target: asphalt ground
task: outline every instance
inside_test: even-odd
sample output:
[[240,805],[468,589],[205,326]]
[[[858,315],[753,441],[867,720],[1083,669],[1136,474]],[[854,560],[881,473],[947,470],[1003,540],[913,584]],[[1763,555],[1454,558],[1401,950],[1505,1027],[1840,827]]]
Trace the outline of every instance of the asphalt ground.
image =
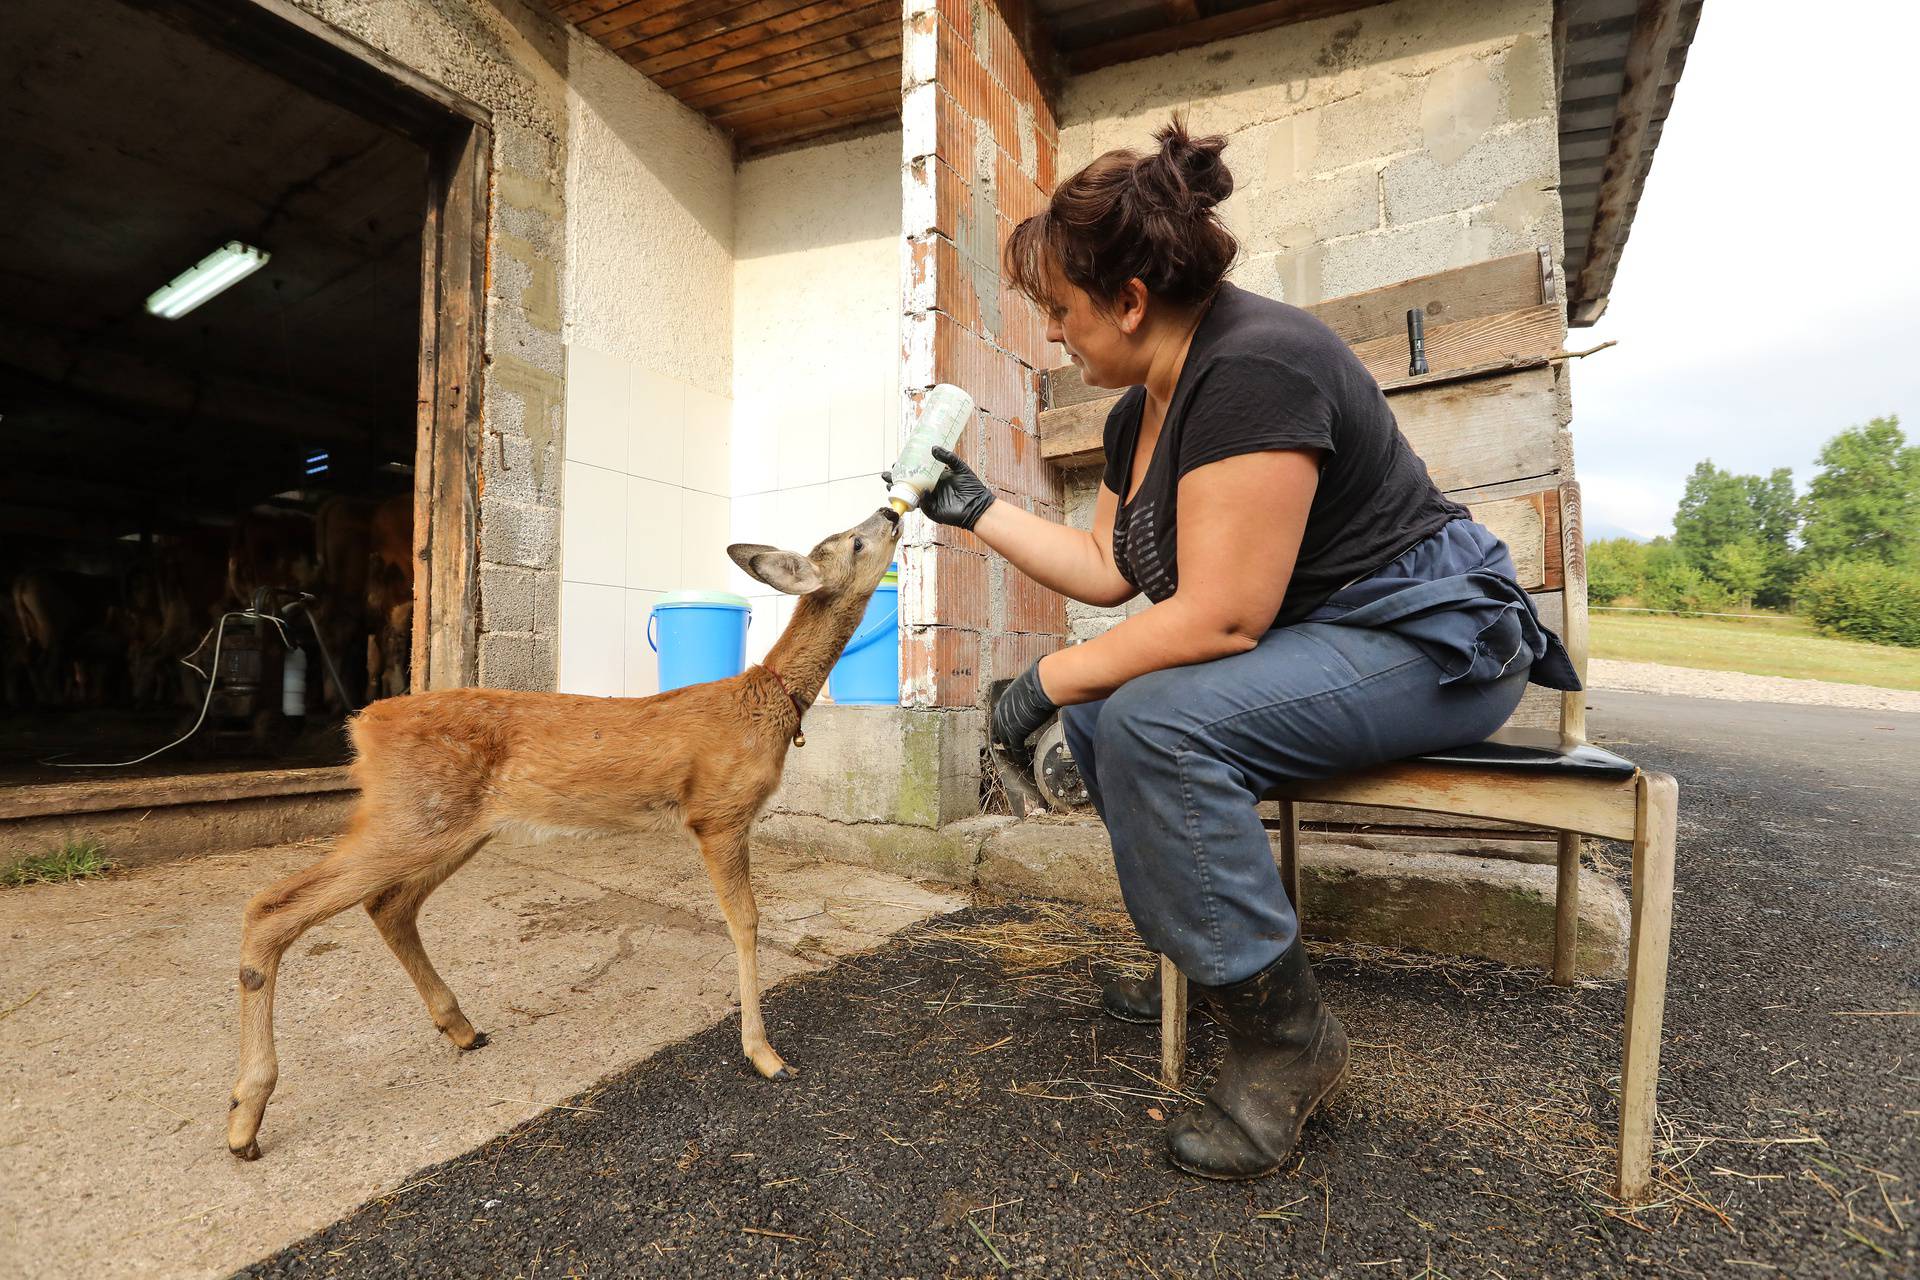
[[[1318,949],[1320,980],[1355,1044],[1351,1082],[1313,1122],[1291,1167],[1254,1184],[1211,1184],[1171,1173],[1160,1153],[1161,1120],[1185,1104],[1154,1085],[1155,1032],[1100,1017],[1096,978],[1144,961],[1118,917],[1029,903],[976,907],[920,926],[878,950],[781,985],[764,1000],[772,1041],[802,1074],[783,1085],[757,1080],[740,1060],[733,1020],[674,1046],[460,1158],[422,1170],[399,1189],[241,1274],[252,1276],[782,1276],[1193,1275],[1405,1277],[1530,1276],[1914,1276],[1920,1267],[1920,716],[1594,693],[1597,738],[1682,782],[1680,863],[1665,1034],[1655,1202],[1630,1210],[1608,1195],[1623,988],[1614,981],[1561,990],[1534,972],[1354,947]],[[1224,1048],[1217,1030],[1195,1018],[1188,1087],[1203,1088]],[[1599,845],[1598,864],[1624,874],[1624,847]]]

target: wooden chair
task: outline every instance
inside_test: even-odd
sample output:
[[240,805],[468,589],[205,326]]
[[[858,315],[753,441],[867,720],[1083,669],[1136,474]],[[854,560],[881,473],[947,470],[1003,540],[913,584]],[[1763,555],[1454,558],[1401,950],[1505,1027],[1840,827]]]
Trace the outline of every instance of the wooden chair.
[[[1518,577],[1585,675],[1587,626],[1584,548],[1567,418],[1563,317],[1555,296],[1551,255],[1544,248],[1321,303],[1308,308],[1350,343],[1381,384],[1403,430],[1441,488],[1502,537],[1513,551]],[[1575,970],[1581,837],[1632,841],[1632,916],[1620,1105],[1619,1194],[1627,1202],[1644,1198],[1650,1186],[1653,1124],[1673,892],[1677,790],[1673,779],[1586,744],[1584,697],[1534,687],[1504,731],[1489,743],[1331,779],[1289,785],[1268,798],[1280,802],[1282,874],[1297,911],[1301,909],[1297,854],[1301,804],[1371,807],[1511,822],[1556,834],[1556,925],[1552,972],[1556,982],[1571,983]],[[1086,387],[1071,368],[1049,374],[1040,426],[1041,454],[1071,474],[1101,462],[1101,429],[1113,393]],[[1162,1077],[1177,1084],[1185,1057],[1186,983],[1177,970],[1163,962]],[[1405,314],[1416,307],[1424,313],[1426,370],[1409,373]]]

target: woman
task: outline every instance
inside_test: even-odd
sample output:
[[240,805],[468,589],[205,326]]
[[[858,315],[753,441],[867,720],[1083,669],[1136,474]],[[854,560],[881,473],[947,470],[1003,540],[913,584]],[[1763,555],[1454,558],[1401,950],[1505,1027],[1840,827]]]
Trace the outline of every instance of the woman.
[[[1047,313],[1049,339],[1063,345],[1089,386],[1124,388],[1104,428],[1106,470],[1090,534],[1049,522],[995,497],[958,458],[923,507],[930,519],[967,528],[1035,581],[1078,601],[1109,607],[1144,592],[1153,604],[1092,640],[1047,656],[1016,680],[994,709],[994,741],[1017,748],[1056,711],[1109,834],[1127,907],[1147,945],[1173,959],[1230,1034],[1230,1053],[1203,1108],[1170,1125],[1167,1151],[1178,1168],[1207,1177],[1248,1178],[1274,1171],[1293,1151],[1303,1121],[1344,1077],[1348,1045],[1339,1020],[1323,1005],[1254,802],[1279,780],[1323,776],[1482,739],[1506,722],[1529,680],[1567,690],[1579,685],[1562,647],[1536,618],[1503,544],[1437,489],[1399,431],[1381,390],[1341,339],[1305,311],[1240,290],[1223,279],[1238,247],[1213,210],[1234,188],[1219,138],[1192,139],[1178,120],[1159,131],[1154,153],[1108,152],[1059,186],[1046,210],[1017,227],[1004,251],[1009,277]],[[1111,985],[1104,1005],[1116,1018],[1157,1019],[1157,983]]]

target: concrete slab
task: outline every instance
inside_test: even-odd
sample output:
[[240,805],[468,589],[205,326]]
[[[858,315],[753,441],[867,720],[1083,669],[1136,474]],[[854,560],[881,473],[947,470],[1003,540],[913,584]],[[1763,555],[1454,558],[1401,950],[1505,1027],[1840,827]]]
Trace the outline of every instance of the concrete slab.
[[[267,848],[150,868],[98,882],[0,893],[0,938],[7,939],[0,1003],[0,1275],[31,1276],[223,1275],[398,1187],[411,1170],[464,1152],[600,1079],[728,1016],[734,1006],[732,950],[697,854],[671,837],[491,845],[428,904],[421,921],[429,953],[491,1045],[462,1055],[434,1032],[414,991],[362,912],[341,915],[300,939],[283,967],[276,1010],[282,1078],[262,1132],[263,1159],[246,1165],[226,1154],[221,1133],[234,1063],[234,971],[240,907],[257,888],[325,853],[325,842]],[[872,946],[909,923],[965,905],[960,896],[867,868],[808,861],[771,849],[755,862],[762,925],[761,974],[768,985]]]

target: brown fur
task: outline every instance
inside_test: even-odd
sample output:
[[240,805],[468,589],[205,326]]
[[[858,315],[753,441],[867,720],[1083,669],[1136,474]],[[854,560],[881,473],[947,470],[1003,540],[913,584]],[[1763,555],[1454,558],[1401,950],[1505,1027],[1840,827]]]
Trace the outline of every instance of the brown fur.
[[424,999],[433,1022],[458,1049],[485,1044],[424,953],[415,920],[426,898],[501,829],[540,833],[629,831],[678,823],[697,841],[737,953],[744,1052],[763,1077],[783,1078],[792,1071],[766,1041],[758,1004],[756,962],[757,912],[748,875],[750,826],[776,787],[800,717],[786,691],[811,704],[854,630],[893,553],[899,530],[888,511],[816,546],[810,556],[749,546],[729,549],[744,570],[800,597],[793,619],[765,661],[739,676],[634,700],[465,688],[375,702],[351,722],[360,798],[347,833],[326,859],[260,892],[246,908],[242,948],[240,1065],[228,1125],[228,1149],[245,1159],[258,1158],[257,1132],[277,1078],[271,1006],[280,958],[300,933],[343,910],[362,903]]

